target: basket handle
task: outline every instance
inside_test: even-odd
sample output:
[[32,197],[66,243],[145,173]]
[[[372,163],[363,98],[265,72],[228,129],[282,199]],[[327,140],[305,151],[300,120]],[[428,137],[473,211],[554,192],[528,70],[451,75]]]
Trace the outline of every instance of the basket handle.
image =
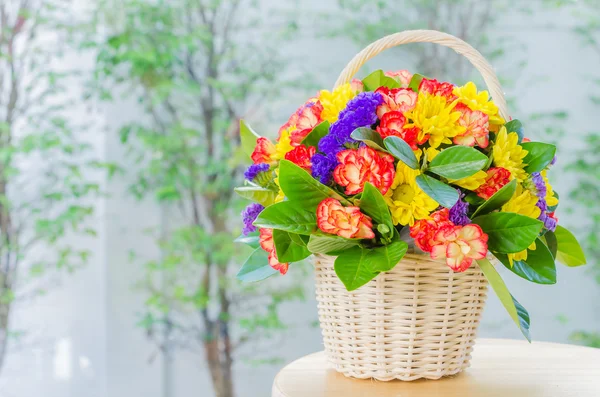
[[470,62],[481,74],[495,103],[498,107],[500,116],[509,121],[509,119],[505,97],[497,76],[493,68],[480,52],[464,41],[452,35],[433,30],[409,30],[386,36],[370,44],[357,54],[348,64],[341,73],[336,82],[335,87],[348,83],[359,69],[369,60],[378,54],[389,48],[405,44],[425,42],[436,43],[450,48],[467,58]]

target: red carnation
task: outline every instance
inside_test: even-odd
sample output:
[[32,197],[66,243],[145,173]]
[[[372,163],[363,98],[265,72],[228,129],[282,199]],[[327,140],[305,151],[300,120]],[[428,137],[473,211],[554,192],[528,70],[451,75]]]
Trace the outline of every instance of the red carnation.
[[311,159],[314,155],[317,149],[313,146],[299,145],[285,155],[285,159],[288,160],[302,168],[310,173],[311,171]]
[[478,196],[486,200],[493,196],[493,195],[510,181],[511,174],[509,170],[501,167],[495,167],[489,169],[486,171],[487,175],[485,182],[475,191]]
[[446,82],[440,82],[435,79],[431,79],[423,78],[419,86],[419,92],[427,93],[433,95],[438,95],[446,97],[448,101],[452,101],[457,98],[453,94],[454,85],[450,83]]
[[417,141],[419,131],[419,127],[405,128],[406,118],[400,111],[391,111],[384,114],[378,127],[377,126],[377,131],[381,136],[384,139],[389,136],[396,136],[401,138],[410,145],[413,150],[418,150],[417,144],[421,144],[427,141],[430,135],[426,135],[422,141]]

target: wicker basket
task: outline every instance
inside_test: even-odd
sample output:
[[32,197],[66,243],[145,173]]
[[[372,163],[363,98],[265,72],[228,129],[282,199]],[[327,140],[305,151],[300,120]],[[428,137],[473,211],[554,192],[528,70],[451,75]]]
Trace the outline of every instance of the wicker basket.
[[[463,273],[455,273],[442,262],[435,261],[424,255],[407,254],[392,271],[381,274],[366,285],[353,292],[348,292],[335,273],[333,257],[315,255],[317,302],[326,355],[335,369],[347,376],[357,378],[372,378],[384,381],[396,379],[408,381],[422,378],[435,379],[458,373],[468,367],[487,293],[487,282],[482,272],[476,264]],[[336,82],[336,87],[349,81],[365,62],[385,49],[403,44],[417,42],[431,42],[446,46],[465,56],[481,73],[502,116],[507,119],[506,104],[501,87],[492,68],[479,52],[463,41],[453,36],[436,31],[418,30],[398,33],[378,40],[361,51],[346,67]]]

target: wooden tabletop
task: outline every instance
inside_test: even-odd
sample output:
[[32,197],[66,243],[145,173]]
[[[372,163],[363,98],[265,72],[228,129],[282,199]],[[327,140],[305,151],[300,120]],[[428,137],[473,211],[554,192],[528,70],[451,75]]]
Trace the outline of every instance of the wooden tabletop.
[[324,354],[321,352],[306,356],[286,366],[276,377],[273,386],[273,397],[452,397],[600,397],[600,349],[540,342],[528,343],[524,341],[481,339],[476,343],[471,367],[461,374],[439,380],[424,380],[409,382],[396,381],[382,382],[371,380],[360,380],[347,378],[328,367]]

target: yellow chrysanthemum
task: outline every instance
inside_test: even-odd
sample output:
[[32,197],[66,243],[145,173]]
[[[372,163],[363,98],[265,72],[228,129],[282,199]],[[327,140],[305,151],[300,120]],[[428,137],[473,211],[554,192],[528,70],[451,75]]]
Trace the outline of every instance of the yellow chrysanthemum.
[[330,122],[331,123],[337,121],[339,114],[346,106],[349,100],[350,100],[356,96],[356,90],[351,89],[351,84],[347,83],[336,88],[331,92],[327,90],[322,90],[319,92],[318,99],[323,107],[321,115],[322,119]]
[[285,130],[281,131],[280,135],[279,140],[275,146],[275,152],[272,157],[275,160],[280,160],[284,159],[286,154],[294,149],[291,143],[290,135],[292,128]]
[[524,170],[525,164],[523,163],[523,159],[528,153],[528,151],[522,148],[518,143],[518,134],[515,132],[507,133],[506,127],[502,127],[497,134],[495,143],[493,147],[493,162],[495,166],[504,168],[510,171],[512,178],[516,178],[520,183],[526,179],[527,174]]
[[274,182],[277,186],[279,190],[277,195],[275,198],[274,203],[276,203],[280,202],[284,200],[285,196],[279,184],[279,167],[275,169],[276,178],[275,176],[274,181]]
[[544,170],[540,172],[540,173],[546,185],[546,194],[545,199],[548,206],[551,207],[558,205],[559,201],[559,200],[555,195],[552,187],[547,177],[547,170]]
[[452,143],[451,138],[464,132],[466,128],[459,125],[457,122],[461,116],[460,112],[454,110],[457,101],[448,104],[445,97],[438,95],[431,95],[426,93],[420,92],[417,99],[416,106],[410,111],[406,113],[406,117],[412,120],[412,123],[406,124],[405,128],[411,128],[415,126],[419,128],[418,141],[422,141],[426,135],[429,135],[429,143],[432,148],[437,148],[443,143]]
[[505,121],[498,113],[498,108],[490,99],[488,91],[482,91],[478,93],[475,85],[473,82],[469,82],[461,87],[454,87],[453,94],[457,96],[459,101],[460,102],[468,106],[471,110],[480,111],[488,115],[490,124],[503,125]]
[[[519,183],[513,196],[501,209],[502,212],[511,212],[530,217],[536,219],[540,216],[541,212],[540,208],[535,205],[538,201],[537,196],[530,191],[526,189]],[[511,267],[514,260],[527,260],[527,250],[516,253],[511,253],[507,254]],[[529,249],[535,249],[535,242],[529,246]]]
[[394,224],[408,225],[412,226],[416,220],[427,218],[439,205],[436,201],[429,197],[416,183],[416,176],[421,173],[417,170],[413,170],[400,161],[396,168],[396,172],[394,180],[391,187],[385,195],[384,198],[391,212]]
[[474,191],[482,185],[485,181],[487,177],[487,173],[484,171],[477,171],[474,175],[458,180],[449,180],[450,183],[461,187],[468,190]]

